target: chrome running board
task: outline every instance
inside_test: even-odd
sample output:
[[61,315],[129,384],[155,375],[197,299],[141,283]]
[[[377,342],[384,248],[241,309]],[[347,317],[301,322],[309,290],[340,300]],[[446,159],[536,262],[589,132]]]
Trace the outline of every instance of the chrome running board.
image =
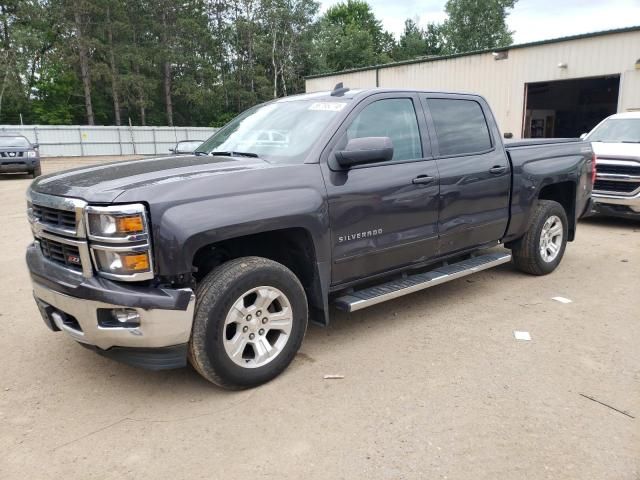
[[427,272],[410,275],[404,278],[391,281],[382,284],[351,292],[337,298],[334,302],[337,308],[348,312],[352,312],[402,296],[447,282],[484,270],[509,262],[512,254],[500,252],[498,253],[490,253],[474,257],[455,263],[439,267]]

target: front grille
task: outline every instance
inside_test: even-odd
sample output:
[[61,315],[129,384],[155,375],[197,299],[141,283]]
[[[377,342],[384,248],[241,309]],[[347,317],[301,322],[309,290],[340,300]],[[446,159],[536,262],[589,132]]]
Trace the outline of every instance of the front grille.
[[634,191],[640,187],[640,182],[624,182],[605,180],[596,180],[594,186],[594,190],[597,191],[615,192],[622,193],[630,193]]
[[41,249],[44,256],[48,259],[66,266],[73,269],[81,271],[82,267],[79,250],[77,246],[62,243],[46,238],[39,238]]
[[0,152],[0,157],[5,158],[22,158],[24,154],[24,152],[20,152]]
[[640,176],[640,163],[638,166],[628,165],[599,164],[597,164],[596,168],[598,173],[629,175],[636,176],[634,175]]
[[52,226],[57,227],[74,230],[76,229],[76,214],[72,211],[61,210],[34,204],[32,207],[33,216],[41,223]]

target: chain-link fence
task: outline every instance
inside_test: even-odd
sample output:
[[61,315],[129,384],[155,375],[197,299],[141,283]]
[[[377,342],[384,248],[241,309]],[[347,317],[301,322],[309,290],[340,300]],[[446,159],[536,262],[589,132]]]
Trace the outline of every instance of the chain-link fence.
[[29,126],[9,125],[0,125],[0,134],[13,133],[25,136],[32,142],[40,144],[40,154],[44,157],[71,156],[130,155],[146,155],[169,154],[169,149],[175,146],[178,141],[185,140],[205,140],[218,129],[203,127],[189,127],[93,126],[49,126],[33,125]]

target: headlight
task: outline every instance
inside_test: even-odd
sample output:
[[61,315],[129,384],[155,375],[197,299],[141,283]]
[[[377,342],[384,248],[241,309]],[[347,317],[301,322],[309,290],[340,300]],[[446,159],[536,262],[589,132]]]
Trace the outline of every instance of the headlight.
[[148,219],[144,205],[138,203],[130,205],[117,205],[104,207],[90,206],[86,207],[86,222],[87,236],[90,242],[90,248],[95,268],[104,277],[119,280],[133,281],[153,279],[153,267]]
[[126,242],[142,240],[147,238],[148,234],[147,227],[146,212],[144,206],[140,204],[102,207],[87,206],[87,221],[88,235],[90,239],[117,242]]
[[38,155],[36,155],[36,151],[32,150],[28,151],[26,153],[27,158],[34,158]]

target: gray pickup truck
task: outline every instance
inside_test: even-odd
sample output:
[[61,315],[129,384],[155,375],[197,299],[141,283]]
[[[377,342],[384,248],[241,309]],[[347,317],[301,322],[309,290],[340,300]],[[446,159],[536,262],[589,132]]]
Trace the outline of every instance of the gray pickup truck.
[[504,146],[492,112],[483,97],[468,94],[374,89],[353,91],[339,85],[332,91],[282,98],[247,110],[208,139],[192,156],[166,157],[91,166],[39,178],[28,189],[28,213],[35,240],[26,253],[36,301],[47,325],[98,352],[131,364],[154,369],[183,367],[188,361],[208,380],[229,388],[249,388],[274,378],[288,366],[302,343],[308,320],[327,325],[331,305],[350,312],[508,262],[526,273],[541,275],[552,272],[561,261],[567,241],[575,239],[577,219],[589,208],[594,172],[591,145],[577,140],[523,141]]

